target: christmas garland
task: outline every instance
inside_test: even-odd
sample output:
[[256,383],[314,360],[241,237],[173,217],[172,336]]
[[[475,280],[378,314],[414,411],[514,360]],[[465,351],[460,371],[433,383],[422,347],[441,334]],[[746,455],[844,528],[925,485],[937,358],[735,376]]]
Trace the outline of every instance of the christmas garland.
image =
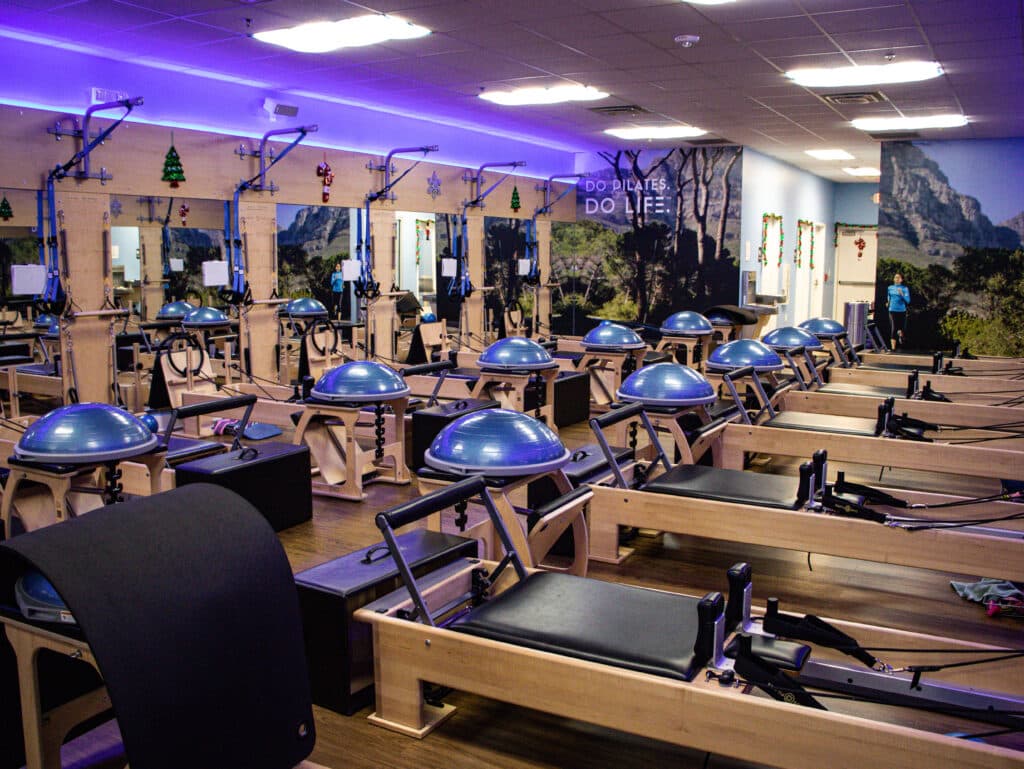
[[813,270],[814,266],[815,236],[815,229],[813,221],[808,220],[798,219],[797,226],[797,235],[794,258],[795,264],[799,269],[802,265],[802,240],[800,236],[801,228],[805,226],[810,227],[809,267]]
[[834,225],[834,238],[833,243],[834,247],[838,247],[838,236],[840,228],[865,229],[876,230],[878,226],[877,224],[873,225],[855,224],[836,221]]
[[770,222],[779,221],[779,251],[778,264],[781,266],[784,241],[784,235],[782,226],[783,216],[772,213],[764,213],[762,216],[762,225],[760,245],[758,251],[758,261],[763,265],[767,265],[767,233]]
[[[418,268],[421,263],[421,240],[430,241],[430,227],[432,223],[430,220],[415,219],[415,262]],[[425,239],[420,237],[424,234],[425,230]]]

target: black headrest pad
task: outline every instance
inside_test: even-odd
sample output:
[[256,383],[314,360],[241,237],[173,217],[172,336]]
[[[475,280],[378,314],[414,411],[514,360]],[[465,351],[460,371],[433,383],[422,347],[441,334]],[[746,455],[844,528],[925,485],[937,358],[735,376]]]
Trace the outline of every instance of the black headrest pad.
[[253,769],[281,769],[296,765],[312,752],[315,736],[298,601],[291,568],[279,541],[262,515],[240,496],[219,487],[196,483],[165,493],[95,510],[88,515],[17,537],[0,545],[0,589],[9,591],[18,572],[30,563],[49,579],[77,619],[107,685],[132,769],[231,766]]

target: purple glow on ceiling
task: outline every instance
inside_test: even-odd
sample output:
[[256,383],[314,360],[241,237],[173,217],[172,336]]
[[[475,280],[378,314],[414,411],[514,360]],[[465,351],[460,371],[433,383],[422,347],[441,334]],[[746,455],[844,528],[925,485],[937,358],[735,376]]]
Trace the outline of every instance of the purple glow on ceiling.
[[8,71],[0,88],[0,103],[79,114],[88,106],[92,86],[107,88],[145,97],[145,105],[131,114],[130,121],[244,136],[260,136],[268,129],[289,124],[283,117],[272,123],[261,107],[265,97],[300,107],[297,122],[319,124],[320,129],[309,145],[380,154],[397,145],[439,144],[440,152],[431,155],[431,161],[452,165],[475,167],[496,157],[512,157],[528,162],[521,175],[541,178],[573,168],[576,151],[586,150],[577,137],[544,132],[522,135],[511,125],[484,125],[470,109],[441,116],[432,113],[429,95],[405,99],[401,109],[371,102],[369,90],[343,89],[336,96],[302,89],[272,89],[256,81],[199,68],[182,67],[147,58],[125,59],[97,46],[75,45],[73,51],[42,36],[1,29]]

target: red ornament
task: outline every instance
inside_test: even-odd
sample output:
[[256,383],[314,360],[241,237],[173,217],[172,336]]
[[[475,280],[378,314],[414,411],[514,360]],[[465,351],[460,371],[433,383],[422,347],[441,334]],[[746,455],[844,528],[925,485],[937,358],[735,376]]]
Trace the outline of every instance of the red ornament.
[[329,202],[330,192],[330,188],[334,180],[334,173],[325,158],[317,167],[316,172],[317,177],[322,178],[323,182],[322,193],[322,202],[325,203]]
[[187,226],[187,217],[190,211],[190,206],[186,203],[182,203],[178,211],[181,221],[182,226]]
[[864,250],[866,248],[867,242],[860,236],[854,243],[858,250],[857,256],[858,260],[862,259]]

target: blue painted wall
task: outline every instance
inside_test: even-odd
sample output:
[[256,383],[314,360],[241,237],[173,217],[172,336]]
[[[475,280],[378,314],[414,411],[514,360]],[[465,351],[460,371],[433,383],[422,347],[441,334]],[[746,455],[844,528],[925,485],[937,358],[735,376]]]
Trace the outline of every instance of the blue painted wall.
[[874,225],[878,224],[878,216],[879,206],[871,199],[879,190],[879,183],[852,183],[848,184],[835,184],[834,207],[835,221],[851,224]]

